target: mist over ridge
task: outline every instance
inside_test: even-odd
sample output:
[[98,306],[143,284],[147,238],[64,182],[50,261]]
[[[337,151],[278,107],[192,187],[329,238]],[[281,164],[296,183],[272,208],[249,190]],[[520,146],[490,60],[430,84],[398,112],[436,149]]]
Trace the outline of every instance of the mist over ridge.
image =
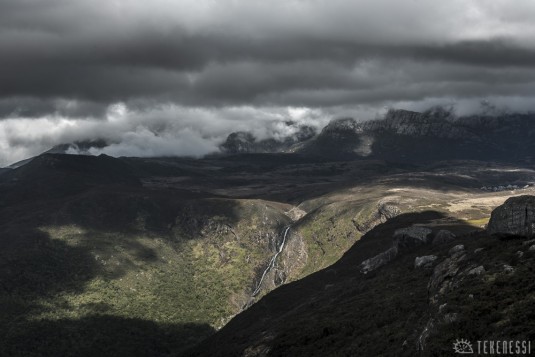
[[[467,100],[449,101],[434,99],[411,103],[398,103],[394,106],[372,107],[361,106],[328,108],[282,107],[259,108],[250,106],[213,108],[196,108],[167,104],[144,110],[121,102],[110,105],[101,116],[72,117],[64,110],[59,110],[54,114],[35,118],[20,116],[0,120],[0,146],[3,150],[0,156],[0,167],[40,154],[58,145],[72,144],[65,153],[93,155],[105,154],[116,157],[125,156],[151,157],[164,156],[200,157],[220,152],[229,134],[239,132],[248,133],[255,141],[271,140],[277,143],[296,139],[304,128],[317,135],[330,121],[345,117],[352,118],[358,122],[383,119],[388,112],[394,110],[408,110],[422,112],[445,111],[449,119],[473,115],[493,116],[498,117],[514,113],[521,114],[531,113],[535,108],[527,98],[519,99],[510,106],[510,98],[494,98],[492,102],[488,100]],[[101,144],[78,148],[77,143],[99,142]],[[71,112],[76,104],[71,104]]]

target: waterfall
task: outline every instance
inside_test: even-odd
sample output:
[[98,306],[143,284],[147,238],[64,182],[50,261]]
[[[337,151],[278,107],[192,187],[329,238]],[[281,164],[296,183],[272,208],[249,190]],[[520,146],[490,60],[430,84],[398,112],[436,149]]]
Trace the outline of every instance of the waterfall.
[[258,284],[252,295],[252,297],[254,297],[259,293],[264,279],[267,274],[274,266],[276,259],[278,256],[283,250],[286,241],[287,235],[290,229],[290,226],[287,226],[285,229],[282,242],[279,248],[271,259],[268,265],[264,271]]

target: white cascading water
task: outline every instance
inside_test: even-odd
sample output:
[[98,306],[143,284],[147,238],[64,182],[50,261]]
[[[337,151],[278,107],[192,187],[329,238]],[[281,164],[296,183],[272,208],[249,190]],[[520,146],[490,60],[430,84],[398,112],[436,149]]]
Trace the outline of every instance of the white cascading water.
[[284,232],[282,243],[277,251],[270,261],[270,262],[264,271],[260,280],[260,281],[257,286],[252,295],[252,297],[254,297],[259,293],[264,279],[267,274],[273,267],[278,256],[282,251],[284,247],[286,241],[287,235],[290,229],[290,226],[287,226]]

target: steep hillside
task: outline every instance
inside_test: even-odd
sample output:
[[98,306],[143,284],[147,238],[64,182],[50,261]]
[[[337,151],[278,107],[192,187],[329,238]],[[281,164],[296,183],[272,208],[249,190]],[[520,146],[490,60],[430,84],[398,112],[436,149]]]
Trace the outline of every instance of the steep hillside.
[[[437,212],[429,211],[415,214],[404,214],[383,223],[368,233],[358,242],[335,264],[306,278],[275,290],[249,309],[236,317],[220,331],[196,348],[187,352],[185,356],[283,356],[296,355],[319,356],[351,355],[368,356],[386,355],[393,356],[440,356],[453,354],[453,343],[462,338],[474,343],[478,340],[497,340],[532,341],[535,337],[534,312],[535,242],[517,234],[515,239],[503,240],[482,230],[451,219],[449,230],[438,230],[434,222],[448,218]],[[508,205],[523,205],[521,197],[508,200]],[[508,219],[497,217],[493,214],[493,220]],[[530,196],[531,202],[535,202],[535,196]]]

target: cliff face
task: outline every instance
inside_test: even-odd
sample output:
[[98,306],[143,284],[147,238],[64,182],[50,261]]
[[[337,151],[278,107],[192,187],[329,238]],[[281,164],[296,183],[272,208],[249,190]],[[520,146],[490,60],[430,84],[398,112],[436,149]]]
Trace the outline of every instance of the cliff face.
[[504,204],[493,211],[488,226],[488,233],[509,236],[519,236],[528,238],[532,238],[535,232],[535,196],[524,195],[522,196],[509,198]]
[[318,136],[306,143],[301,152],[305,153],[338,158],[354,158],[365,157],[404,162],[424,162],[455,159],[488,160],[521,160],[532,159],[529,153],[535,146],[535,121],[533,115],[505,114],[501,116],[480,116],[456,117],[448,111],[437,109],[420,113],[404,110],[390,110],[383,119],[364,121],[348,118],[334,120],[325,127]]
[[424,136],[459,140],[460,139],[474,139],[476,136],[465,127],[462,123],[453,121],[453,116],[448,112],[442,111],[438,112],[426,112],[422,113],[403,110],[390,110],[383,120],[376,120],[367,122],[364,126],[366,131],[388,131],[400,135],[412,136],[419,137]]
[[330,122],[322,131],[320,136],[329,136],[333,138],[347,138],[361,134],[374,134],[386,132],[403,136],[424,137],[431,137],[453,139],[471,139],[477,137],[472,131],[470,127],[466,126],[462,121],[457,121],[450,112],[443,111],[428,111],[423,113],[404,110],[390,110],[383,119],[379,119],[367,121],[359,121],[353,118],[346,118],[336,119]]

